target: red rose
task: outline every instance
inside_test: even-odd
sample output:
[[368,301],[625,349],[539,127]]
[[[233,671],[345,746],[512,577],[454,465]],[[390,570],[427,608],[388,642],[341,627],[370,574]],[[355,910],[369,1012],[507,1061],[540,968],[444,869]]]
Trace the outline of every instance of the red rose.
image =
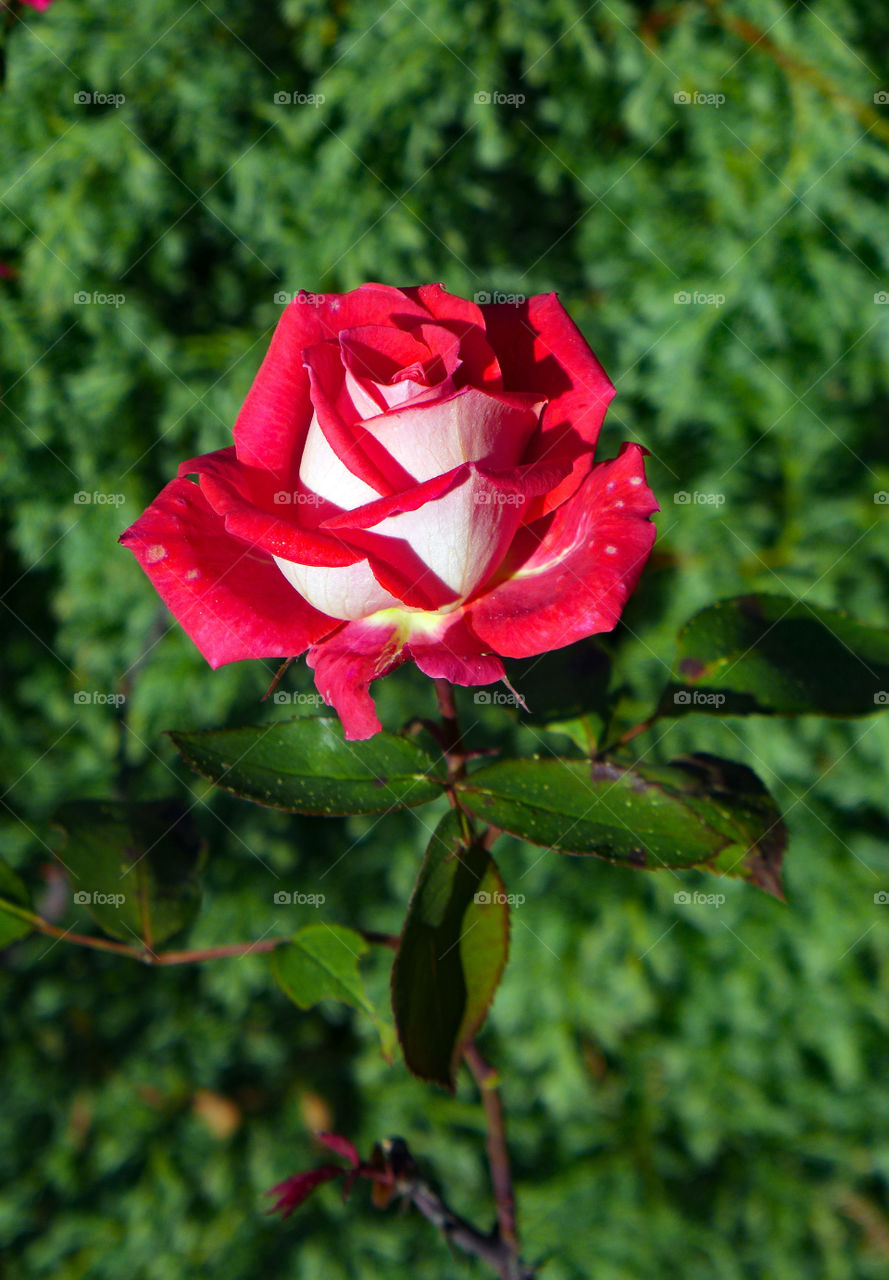
[[366,738],[381,728],[367,686],[410,658],[427,675],[465,686],[505,679],[501,658],[537,655],[615,626],[653,545],[655,500],[645,481],[642,448],[625,444],[617,458],[593,466],[596,438],[614,387],[554,293],[516,304],[475,305],[433,285],[402,289],[369,283],[344,295],[300,295],[286,309],[234,428],[235,446],[190,460],[124,536],[163,599],[213,667],[244,658],[306,655],[323,698],[339,712],[348,739]]

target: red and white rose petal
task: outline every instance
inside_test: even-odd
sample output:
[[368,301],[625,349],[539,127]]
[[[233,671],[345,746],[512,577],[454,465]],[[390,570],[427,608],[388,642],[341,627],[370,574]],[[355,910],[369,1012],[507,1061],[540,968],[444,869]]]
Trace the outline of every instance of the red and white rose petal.
[[334,630],[338,621],[319,613],[295,592],[281,591],[280,573],[270,556],[228,534],[222,517],[214,512],[196,483],[180,478],[170,482],[143,514],[119,539],[132,551],[164,602],[213,668],[241,659],[289,656],[303,652],[308,645]]
[[497,576],[504,578],[468,606],[472,625],[482,642],[506,657],[527,657],[557,649],[585,637],[613,629],[643,569],[657,533],[649,518],[659,507],[644,477],[644,448],[627,443],[616,458],[595,467],[578,492],[547,519],[522,530]]

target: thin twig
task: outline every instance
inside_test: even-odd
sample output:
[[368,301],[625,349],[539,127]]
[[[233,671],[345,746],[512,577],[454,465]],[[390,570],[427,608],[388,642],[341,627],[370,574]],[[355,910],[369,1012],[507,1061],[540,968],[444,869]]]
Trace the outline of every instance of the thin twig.
[[519,1257],[514,1194],[506,1136],[505,1120],[496,1070],[487,1063],[473,1041],[464,1048],[464,1058],[478,1086],[484,1107],[487,1124],[486,1144],[497,1211],[500,1237],[509,1248],[517,1264]]

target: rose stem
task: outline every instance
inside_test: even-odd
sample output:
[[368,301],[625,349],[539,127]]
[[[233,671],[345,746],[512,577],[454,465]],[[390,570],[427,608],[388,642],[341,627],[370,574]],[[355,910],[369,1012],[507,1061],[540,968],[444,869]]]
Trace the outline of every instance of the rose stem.
[[483,1102],[487,1125],[486,1144],[497,1211],[500,1235],[517,1265],[519,1257],[514,1195],[506,1135],[505,1119],[496,1070],[487,1063],[472,1040],[464,1049],[464,1058],[475,1080]]
[[[164,965],[197,962],[271,951],[289,942],[290,938],[260,939],[249,943],[231,944],[202,949],[159,952],[154,952],[147,944],[141,948],[124,943],[77,933],[62,928],[23,908],[17,909],[10,903],[3,908],[9,913],[28,921],[33,929],[47,935],[73,944],[126,956],[150,965]],[[368,942],[397,950],[399,943],[398,936],[367,930],[355,929]]]

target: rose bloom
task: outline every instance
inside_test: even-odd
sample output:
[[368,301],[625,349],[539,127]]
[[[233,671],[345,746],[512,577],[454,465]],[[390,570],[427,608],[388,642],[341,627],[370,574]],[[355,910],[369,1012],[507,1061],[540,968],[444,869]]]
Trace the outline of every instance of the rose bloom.
[[614,628],[656,538],[650,515],[659,509],[645,481],[642,447],[625,443],[616,459],[593,464],[597,435],[615,388],[554,294],[532,297],[520,304],[475,305],[433,284],[409,288],[367,284],[344,295],[299,294],[287,307],[234,427],[234,446],[191,459],[123,537],[164,601],[213,667],[241,659],[306,655],[324,701],[336,708],[348,739],[367,738],[380,729],[368,685],[409,659],[430,676],[468,687],[506,679],[502,657],[525,658]]

